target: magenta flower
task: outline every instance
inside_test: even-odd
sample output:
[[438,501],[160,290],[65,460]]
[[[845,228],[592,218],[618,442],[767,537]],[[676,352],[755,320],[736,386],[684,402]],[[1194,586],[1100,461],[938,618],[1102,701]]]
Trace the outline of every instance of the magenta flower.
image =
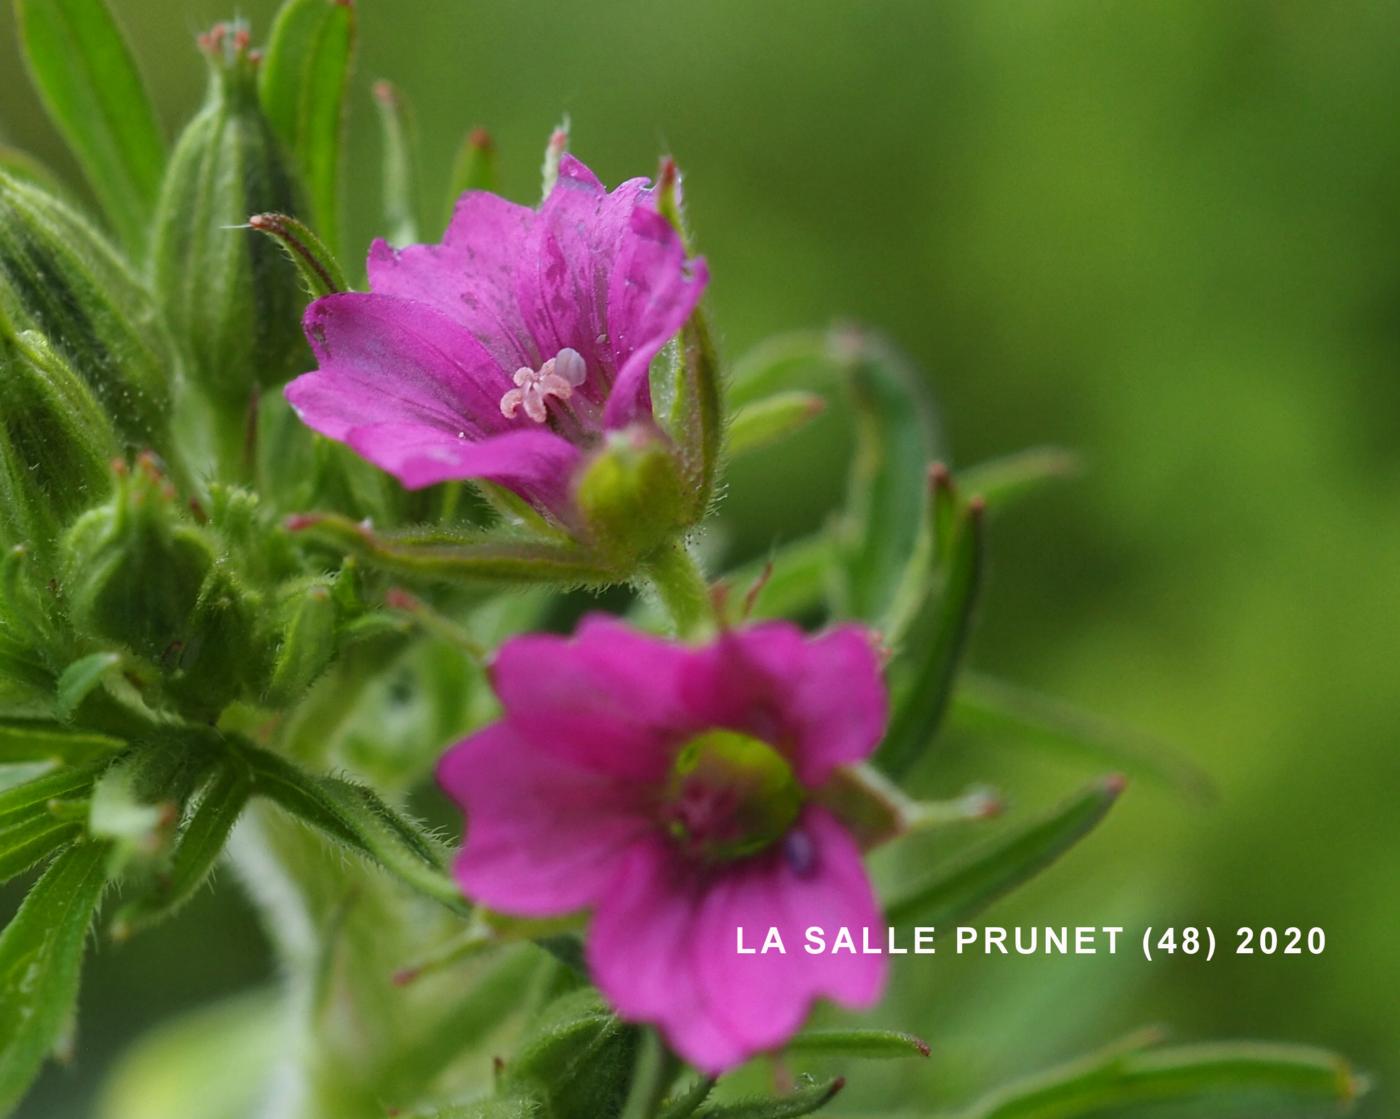
[[303,321],[319,367],[288,384],[285,395],[303,421],[315,430],[348,446],[413,489],[453,479],[479,478],[499,483],[560,520],[568,520],[571,482],[580,462],[606,431],[651,421],[648,365],[694,310],[708,279],[703,259],[688,259],[680,237],[658,210],[646,180],[632,179],[610,193],[586,166],[567,154],[561,161],[556,185],[537,211],[480,191],[463,195],[441,243],[394,249],[381,240],[372,245],[368,263],[371,292],[331,294],[312,303]]
[[[591,908],[586,957],[595,983],[625,1018],[657,1024],[678,1054],[713,1075],[757,1053],[779,1047],[800,1027],[814,999],[824,996],[855,1009],[871,1005],[884,985],[884,956],[853,953],[814,955],[803,950],[808,926],[849,927],[858,946],[866,929],[876,944],[882,936],[879,911],[855,841],[814,795],[839,767],[867,758],[884,732],[888,703],[869,634],[848,625],[811,639],[789,623],[770,623],[723,635],[710,646],[691,648],[632,631],[615,620],[589,618],[573,639],[538,635],[515,638],[501,648],[491,673],[505,716],[449,750],[439,766],[439,781],[466,814],[466,839],[454,871],[464,892],[487,907],[523,917],[550,917]],[[738,927],[750,946],[760,946],[770,927],[778,929],[787,954],[738,954]]]

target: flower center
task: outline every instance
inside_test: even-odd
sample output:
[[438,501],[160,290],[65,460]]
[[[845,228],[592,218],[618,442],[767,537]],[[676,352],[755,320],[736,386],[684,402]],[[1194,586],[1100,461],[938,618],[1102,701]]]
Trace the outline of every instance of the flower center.
[[663,818],[669,833],[687,854],[707,862],[729,861],[756,854],[786,836],[796,821],[802,806],[802,791],[787,760],[768,743],[739,733],[717,729],[688,740],[676,756],[667,786]]
[[506,392],[500,400],[501,413],[508,419],[513,419],[522,407],[530,419],[539,424],[546,422],[548,398],[552,396],[561,401],[568,401],[576,388],[583,384],[587,374],[586,362],[579,352],[571,348],[563,348],[555,357],[548,360],[537,370],[526,367],[519,368],[512,377],[516,388]]

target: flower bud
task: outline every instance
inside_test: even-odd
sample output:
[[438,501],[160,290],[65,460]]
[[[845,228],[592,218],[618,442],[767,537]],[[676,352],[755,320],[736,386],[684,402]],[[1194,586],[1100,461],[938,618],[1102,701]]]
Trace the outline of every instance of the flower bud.
[[38,330],[82,378],[111,418],[127,447],[154,450],[169,457],[168,435],[171,389],[178,370],[174,348],[145,285],[106,241],[78,212],[36,185],[18,181],[0,171],[0,312],[17,331]]
[[141,456],[133,469],[118,464],[114,498],[80,517],[64,539],[63,587],[73,625],[87,637],[120,643],[162,670],[172,691],[213,713],[256,680],[264,662],[257,643],[257,604],[218,555],[215,538],[188,518],[174,491],[151,457]]
[[298,213],[298,191],[287,158],[259,105],[256,78],[257,55],[249,50],[245,29],[222,25],[199,40],[211,67],[210,87],[205,106],[186,128],[171,158],[157,210],[153,257],[154,284],[171,324],[189,357],[191,375],[210,398],[241,420],[252,392],[284,381],[305,359],[299,316],[304,301],[296,271],[275,242],[245,228],[250,216],[269,212]]
[[597,548],[613,558],[642,558],[653,552],[687,523],[690,497],[679,463],[668,440],[652,428],[637,426],[609,434],[602,449],[584,469],[578,481],[574,498]]
[[0,434],[0,544],[25,545],[37,560],[50,554],[61,531],[83,511],[106,497],[109,487],[108,463],[119,453],[119,437],[88,386],[41,336],[31,331],[16,334],[0,318],[0,410],[5,418]]

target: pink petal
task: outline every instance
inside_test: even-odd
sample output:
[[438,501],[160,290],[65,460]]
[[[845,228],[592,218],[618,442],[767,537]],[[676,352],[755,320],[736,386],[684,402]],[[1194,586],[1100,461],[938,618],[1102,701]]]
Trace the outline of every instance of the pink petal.
[[461,430],[473,439],[514,427],[500,413],[500,398],[512,386],[500,367],[470,334],[432,309],[393,298],[345,292],[317,300],[309,307],[303,323],[320,368],[293,381],[285,391],[288,399],[309,427],[342,441],[349,430],[370,423],[409,423],[437,426],[455,436]]
[[466,814],[465,844],[454,865],[455,878],[468,896],[488,906],[522,916],[541,917],[565,914],[597,903],[609,891],[626,851],[655,827],[645,814],[645,788],[573,766],[535,747],[506,723],[496,723],[450,748],[438,765],[438,781]]
[[552,432],[542,429],[509,432],[473,442],[431,425],[386,423],[360,426],[345,433],[345,442],[360,455],[397,477],[406,488],[415,489],[449,480],[476,478],[496,482],[514,491],[529,502],[566,520],[570,509],[569,482],[582,456],[577,447]]
[[657,782],[665,777],[674,750],[685,738],[706,728],[691,725],[681,698],[681,683],[695,655],[687,648],[631,629],[618,621],[599,615],[586,619],[573,638],[527,634],[504,644],[492,665],[492,683],[510,720],[544,750],[589,770]]
[[611,275],[608,299],[608,331],[618,372],[604,417],[606,428],[616,429],[651,415],[648,372],[651,362],[670,338],[677,334],[698,303],[708,281],[708,270],[704,259],[687,261],[680,237],[664,217],[652,209],[639,207],[631,214],[631,236]]
[[625,1019],[657,1024],[674,1050],[704,1073],[715,1075],[742,1062],[751,1052],[737,1035],[726,1027],[711,1005],[690,962],[690,947],[696,934],[696,918],[704,897],[701,885],[660,835],[637,843],[621,861],[615,881],[599,901],[589,928],[586,950],[590,974],[605,997]]
[[460,324],[483,344],[502,367],[510,371],[524,365],[536,370],[553,353],[542,353],[528,326],[521,305],[537,303],[529,246],[539,220],[538,212],[485,192],[469,192],[460,197],[441,245],[415,245],[396,250],[380,240],[372,246],[367,267],[372,291],[426,304]]
[[[856,844],[835,819],[822,809],[808,806],[788,843],[805,843],[800,863],[782,848],[729,869],[717,877],[702,906],[691,945],[698,982],[724,1028],[740,1039],[749,1053],[779,1048],[802,1026],[815,1000],[824,996],[850,1008],[868,1008],[878,999],[888,969],[884,955],[860,953],[865,935],[873,946],[884,943],[884,925]],[[770,927],[779,929],[787,954],[739,955],[736,950],[736,929],[744,928],[746,947],[760,947]],[[804,932],[814,925],[825,929],[827,954],[807,953]],[[858,952],[829,953],[837,929],[851,929]]]

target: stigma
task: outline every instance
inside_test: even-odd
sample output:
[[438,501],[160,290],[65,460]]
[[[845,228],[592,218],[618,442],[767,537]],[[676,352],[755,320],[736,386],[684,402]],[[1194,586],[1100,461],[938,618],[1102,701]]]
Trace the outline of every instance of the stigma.
[[508,419],[513,419],[522,407],[527,417],[536,423],[544,424],[548,415],[547,407],[550,396],[562,401],[568,401],[576,388],[583,384],[587,374],[586,362],[579,352],[571,348],[564,348],[554,357],[544,362],[538,370],[523,366],[514,373],[513,380],[517,387],[505,393],[500,402],[501,413]]

